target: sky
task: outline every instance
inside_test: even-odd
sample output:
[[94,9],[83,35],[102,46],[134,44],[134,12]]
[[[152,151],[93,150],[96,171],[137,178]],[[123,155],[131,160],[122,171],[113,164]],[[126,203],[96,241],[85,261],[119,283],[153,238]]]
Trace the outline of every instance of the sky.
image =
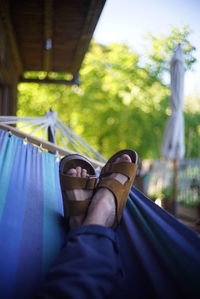
[[147,41],[145,41],[145,37],[149,31],[154,35],[165,34],[169,34],[173,25],[179,28],[185,25],[188,25],[192,31],[190,38],[190,42],[195,46],[197,50],[194,55],[197,59],[197,61],[193,67],[193,71],[188,71],[185,75],[185,95],[196,94],[200,95],[200,0],[120,0],[107,0],[98,24],[94,34],[94,39],[98,42],[106,45],[114,43],[125,43],[141,53],[143,53],[144,49],[147,45]]

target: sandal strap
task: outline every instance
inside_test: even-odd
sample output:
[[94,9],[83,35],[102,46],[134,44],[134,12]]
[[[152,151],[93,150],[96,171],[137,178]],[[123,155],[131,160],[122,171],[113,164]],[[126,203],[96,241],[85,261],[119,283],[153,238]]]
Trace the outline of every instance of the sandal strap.
[[133,173],[136,173],[137,167],[138,166],[134,163],[124,162],[120,162],[118,163],[108,163],[103,167],[101,171],[101,175],[107,175],[113,173],[119,173],[128,177],[129,178],[133,176]]
[[100,188],[106,188],[110,190],[112,192],[116,199],[122,198],[121,197],[124,191],[124,185],[122,184],[117,180],[113,178],[102,178],[98,184],[97,188],[99,189]]
[[64,208],[64,212],[65,216],[77,216],[82,214],[86,214],[86,213],[88,209],[89,204],[91,203],[91,199],[87,199],[82,201],[78,201],[72,200],[66,199],[68,200],[65,200]]
[[80,177],[76,177],[70,176],[63,174],[60,175],[60,180],[62,188],[62,190],[71,190],[78,189],[93,190],[96,186],[97,184],[97,180],[96,176],[90,176],[86,178]]

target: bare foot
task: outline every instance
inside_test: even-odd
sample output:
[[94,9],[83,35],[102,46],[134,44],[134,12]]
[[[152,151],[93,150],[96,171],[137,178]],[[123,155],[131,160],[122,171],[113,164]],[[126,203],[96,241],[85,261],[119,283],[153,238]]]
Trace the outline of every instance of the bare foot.
[[[74,189],[76,190],[67,190],[66,193],[70,200],[76,200],[80,201],[88,199],[90,199],[92,195],[93,191],[81,189],[79,190]],[[67,173],[65,173],[69,176],[78,177],[82,177],[84,178],[89,177],[89,176],[86,169],[82,169],[81,167],[77,167],[75,168],[69,169]],[[77,216],[71,216],[70,219],[69,224],[71,229],[75,228],[81,225],[82,225],[84,219],[86,215],[81,215]]]
[[[108,227],[112,227],[114,223],[115,219],[116,211],[116,205],[114,196],[111,191],[105,188],[100,188],[95,194],[89,207],[88,213],[83,223],[85,225],[93,224],[100,225]],[[117,180],[121,183],[123,184],[127,181],[127,177],[121,174],[117,173],[112,173],[109,177]],[[131,162],[131,158],[126,154],[121,155],[123,156],[117,158],[114,163],[123,162]]]

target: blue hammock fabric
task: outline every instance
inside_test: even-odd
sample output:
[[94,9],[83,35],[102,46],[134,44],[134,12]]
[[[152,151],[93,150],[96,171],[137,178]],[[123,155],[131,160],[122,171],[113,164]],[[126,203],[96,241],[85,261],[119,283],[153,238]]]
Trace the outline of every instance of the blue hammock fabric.
[[[40,152],[37,147],[30,144],[24,144],[23,140],[0,129],[0,298],[31,298],[40,287],[44,278],[64,244],[66,235],[63,214],[62,199],[59,182],[59,165],[54,155],[45,151]],[[194,232],[156,205],[135,188],[132,188],[123,217],[123,221],[116,232],[127,285],[133,292],[135,298],[145,298],[147,294],[155,298],[193,298],[200,293],[199,279],[200,271],[200,239]]]

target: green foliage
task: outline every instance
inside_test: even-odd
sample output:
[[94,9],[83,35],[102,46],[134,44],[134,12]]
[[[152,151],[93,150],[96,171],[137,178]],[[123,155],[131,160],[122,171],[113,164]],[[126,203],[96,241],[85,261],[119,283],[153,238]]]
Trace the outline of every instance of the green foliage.
[[163,188],[165,189],[161,189],[161,190],[154,193],[150,193],[148,196],[153,200],[155,201],[157,199],[163,200],[166,199],[170,200],[172,197],[173,191],[173,187],[171,186],[167,187]]
[[167,187],[163,189],[162,188],[161,194],[162,192],[162,198],[169,199],[171,199],[173,192],[173,188],[174,187],[171,186]]
[[[160,149],[165,123],[168,116],[169,106],[169,87],[163,83],[162,76],[165,70],[164,59],[170,52],[167,47],[164,56],[162,48],[154,49],[149,58],[151,62],[142,65],[141,61],[142,57],[137,53],[132,51],[127,45],[121,44],[115,44],[107,46],[100,45],[92,42],[81,69],[80,74],[82,83],[80,87],[75,86],[71,87],[51,84],[47,85],[31,84],[19,84],[19,93],[18,116],[42,116],[50,108],[56,110],[60,119],[68,125],[78,134],[105,156],[108,157],[116,151],[123,148],[132,148],[139,152],[141,158],[154,158],[160,156]],[[179,34],[172,31],[172,35],[178,43],[181,38],[185,37],[185,44],[189,43],[187,40],[188,35]],[[191,45],[187,53],[190,55],[194,49]],[[153,44],[158,43],[157,39],[153,38]],[[57,76],[54,72],[51,76]],[[32,75],[27,73],[27,76]]]
[[169,70],[169,62],[173,53],[178,46],[181,45],[184,55],[185,61],[185,65],[186,69],[190,69],[196,60],[196,59],[193,55],[196,49],[195,47],[190,44],[189,38],[191,31],[188,26],[184,26],[181,30],[175,27],[174,26],[169,36],[162,35],[156,36],[150,34],[146,37],[150,40],[152,47],[151,52],[148,56],[149,60],[148,65],[149,69],[155,76],[162,75],[165,71]]
[[198,113],[185,112],[185,124],[186,122],[185,131],[185,138],[186,152],[186,156],[189,157],[195,157],[199,156],[200,150],[200,113],[196,112]]

